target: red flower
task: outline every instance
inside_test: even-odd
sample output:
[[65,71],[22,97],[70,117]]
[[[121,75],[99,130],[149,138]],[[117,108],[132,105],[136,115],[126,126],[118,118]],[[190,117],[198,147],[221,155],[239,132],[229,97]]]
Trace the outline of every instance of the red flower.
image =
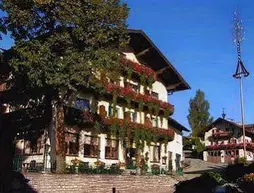
[[141,102],[149,103],[153,103],[159,105],[161,109],[165,110],[172,111],[174,110],[174,106],[166,102],[160,100],[150,95],[145,95],[140,93],[136,93],[131,87],[121,87],[121,86],[110,83],[106,83],[108,84],[105,84],[105,90],[108,92],[112,93],[113,91],[123,97],[129,97],[136,101]]
[[125,66],[133,69],[136,73],[143,74],[147,77],[153,77],[155,81],[156,75],[156,73],[150,68],[136,62],[134,62],[125,58],[121,57],[120,62],[121,64]]

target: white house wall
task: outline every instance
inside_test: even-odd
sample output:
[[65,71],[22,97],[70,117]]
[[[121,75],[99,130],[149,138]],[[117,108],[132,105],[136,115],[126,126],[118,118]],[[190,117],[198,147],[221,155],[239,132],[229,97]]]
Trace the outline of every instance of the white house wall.
[[[181,160],[183,159],[182,142],[182,137],[181,133],[175,133],[174,140],[171,142],[169,142],[165,150],[165,144],[161,145],[160,163],[161,167],[166,169],[168,166],[168,159],[169,151],[172,152],[172,158],[173,170],[177,169],[176,168],[176,162],[175,164],[176,154],[181,155]],[[99,160],[103,161],[107,165],[120,162],[125,162],[123,152],[123,145],[119,139],[119,146],[118,153],[119,151],[118,160],[113,160],[105,159],[106,134],[99,134],[100,140],[100,156]],[[84,162],[89,162],[89,164],[93,165],[93,163],[97,161],[97,158],[88,158],[84,157],[84,135],[90,135],[90,133],[81,130],[79,140],[79,151],[77,156],[66,156],[66,163],[70,165],[72,160],[76,158]],[[73,101],[75,101],[78,96],[83,97],[89,99],[91,107],[92,109],[98,105],[98,107],[102,105],[105,106],[105,109],[108,113],[108,110],[110,103],[107,101],[102,100],[96,101],[97,105],[95,105],[95,99],[89,92],[88,94],[84,93],[76,93],[69,102],[72,106],[74,105]],[[168,94],[165,86],[160,82],[156,81],[152,86],[152,91],[158,93],[158,98],[166,103],[168,100]],[[130,109],[126,109],[125,106],[125,110],[132,112],[137,111],[137,123],[145,123],[144,112],[139,113],[138,110]],[[158,118],[158,124],[160,128],[168,129],[168,119],[163,116],[162,123],[160,118]],[[26,161],[27,163],[33,160],[36,160],[36,162],[43,162],[43,156],[38,156],[32,155],[27,157]],[[152,154],[152,150],[153,146],[149,147],[145,144],[144,150],[141,154],[145,156],[145,153],[148,152],[149,158],[150,161],[153,155]],[[124,108],[118,105],[116,107],[119,109],[118,114],[118,118],[124,119]],[[137,59],[133,53],[124,53],[128,59],[138,63]],[[124,87],[124,78],[120,76],[120,86]],[[167,156],[166,165],[162,165],[162,157]],[[142,85],[140,92],[144,94],[144,89]],[[149,118],[154,118],[154,116],[148,114]],[[149,161],[148,164],[150,167],[153,163]],[[130,82],[136,84],[131,79]],[[97,108],[97,113],[99,113],[99,108]]]
[[183,150],[182,139],[182,135],[175,132],[175,136],[173,141],[169,142],[167,146],[167,152],[172,152],[172,162],[173,170],[176,170],[176,154],[182,155],[181,156],[181,162],[183,159]]
[[[216,127],[214,127],[206,132],[205,131],[204,138],[205,146],[214,145],[215,143],[214,141],[212,144],[210,140],[209,142],[209,137],[211,137],[213,133],[213,130],[217,130],[218,129],[224,131],[226,131],[226,128],[230,128],[228,129],[232,128],[224,124],[219,123]],[[246,155],[247,161],[252,161],[254,160],[254,156],[252,152],[248,151],[246,151]],[[225,151],[227,150],[221,150],[221,163],[224,163],[225,161]],[[209,152],[205,151],[203,153],[203,159],[204,161],[208,161],[208,153]],[[239,129],[235,129],[233,138],[240,135],[238,134],[242,131]],[[239,138],[235,138],[237,143],[243,143],[243,138],[242,134]],[[219,144],[223,141],[223,142],[225,145],[231,143],[227,140],[230,140],[228,139],[225,140],[219,140],[218,143]],[[244,157],[244,153],[243,149],[239,149],[239,157]],[[247,136],[245,136],[245,141],[248,142],[252,142],[252,141],[251,137]],[[217,151],[219,151],[218,149]]]

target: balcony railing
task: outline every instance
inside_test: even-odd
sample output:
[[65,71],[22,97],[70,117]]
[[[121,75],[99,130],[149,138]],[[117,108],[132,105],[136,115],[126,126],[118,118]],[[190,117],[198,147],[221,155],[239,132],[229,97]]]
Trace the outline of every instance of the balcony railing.
[[133,70],[136,73],[142,76],[143,74],[147,79],[151,78],[153,82],[156,80],[156,74],[154,70],[149,67],[146,67],[145,65],[135,62],[132,61],[127,59],[128,58],[122,57],[121,56],[120,62],[123,66],[127,68],[126,70],[129,69]]
[[209,140],[216,140],[228,138],[228,140],[231,136],[232,138],[233,133],[228,131],[224,131],[218,130],[218,131],[212,134],[209,138]]
[[110,117],[106,117],[104,118],[103,119],[103,123],[106,125],[111,125],[116,124],[121,126],[125,126],[130,129],[137,129],[148,130],[155,134],[163,136],[167,136],[173,138],[174,136],[174,130],[169,128],[170,129],[166,129],[157,127],[153,127],[151,123],[147,121],[146,120],[145,124],[137,123],[129,121],[130,120],[116,118]]
[[[220,144],[210,145],[205,148],[208,150],[224,150],[239,149],[243,149],[243,143],[232,143],[230,144]],[[250,142],[249,142],[247,143],[246,144],[246,149],[249,151],[254,151],[254,143]]]
[[108,93],[115,93],[120,97],[126,98],[130,100],[148,105],[160,107],[158,108],[162,110],[167,114],[171,115],[174,111],[174,107],[173,105],[166,102],[162,101],[151,95],[147,95],[135,92],[131,87],[122,87],[118,85],[110,83],[106,83],[108,84],[105,84],[105,88]]
[[104,128],[111,125],[116,124],[121,127],[124,127],[131,132],[137,129],[146,130],[144,131],[149,131],[155,135],[159,137],[167,136],[168,137],[172,140],[174,139],[174,130],[170,128],[166,129],[152,126],[152,122],[150,120],[146,120],[144,124],[140,123],[132,122],[131,119],[125,116],[125,119],[123,119],[112,117],[107,117],[106,115],[105,108],[100,108],[100,114],[94,113],[92,113],[88,111],[82,111],[74,108],[68,107],[67,109],[66,107],[65,119],[69,124],[74,125],[85,125],[83,124],[94,125],[96,121],[97,122],[101,124]]

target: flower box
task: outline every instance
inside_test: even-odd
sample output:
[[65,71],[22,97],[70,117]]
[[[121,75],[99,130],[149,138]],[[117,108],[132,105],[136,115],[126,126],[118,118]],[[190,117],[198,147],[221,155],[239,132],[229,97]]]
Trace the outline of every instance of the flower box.
[[[240,144],[234,143],[230,144],[221,144],[211,145],[207,146],[207,150],[221,150],[236,149],[243,149],[243,143],[238,143]],[[246,143],[246,149],[252,151],[254,151],[254,143]]]
[[174,109],[174,106],[166,102],[162,101],[151,95],[144,95],[146,94],[137,93],[130,87],[121,87],[121,86],[110,83],[106,83],[108,84],[105,84],[105,90],[109,93],[116,93],[118,96],[123,97],[127,97],[133,100],[134,101],[146,103],[148,105],[157,106],[161,109],[173,113]]

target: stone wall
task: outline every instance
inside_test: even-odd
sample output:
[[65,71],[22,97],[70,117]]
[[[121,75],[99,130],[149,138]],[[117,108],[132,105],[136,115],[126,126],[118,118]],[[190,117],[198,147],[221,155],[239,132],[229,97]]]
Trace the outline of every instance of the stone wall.
[[73,193],[108,193],[112,193],[112,188],[115,187],[116,189],[116,193],[169,193],[173,192],[173,185],[178,182],[172,178],[168,176],[152,176],[114,175],[74,175],[68,174],[48,174],[30,173],[25,176],[32,181],[28,182],[40,193],[46,192]]

